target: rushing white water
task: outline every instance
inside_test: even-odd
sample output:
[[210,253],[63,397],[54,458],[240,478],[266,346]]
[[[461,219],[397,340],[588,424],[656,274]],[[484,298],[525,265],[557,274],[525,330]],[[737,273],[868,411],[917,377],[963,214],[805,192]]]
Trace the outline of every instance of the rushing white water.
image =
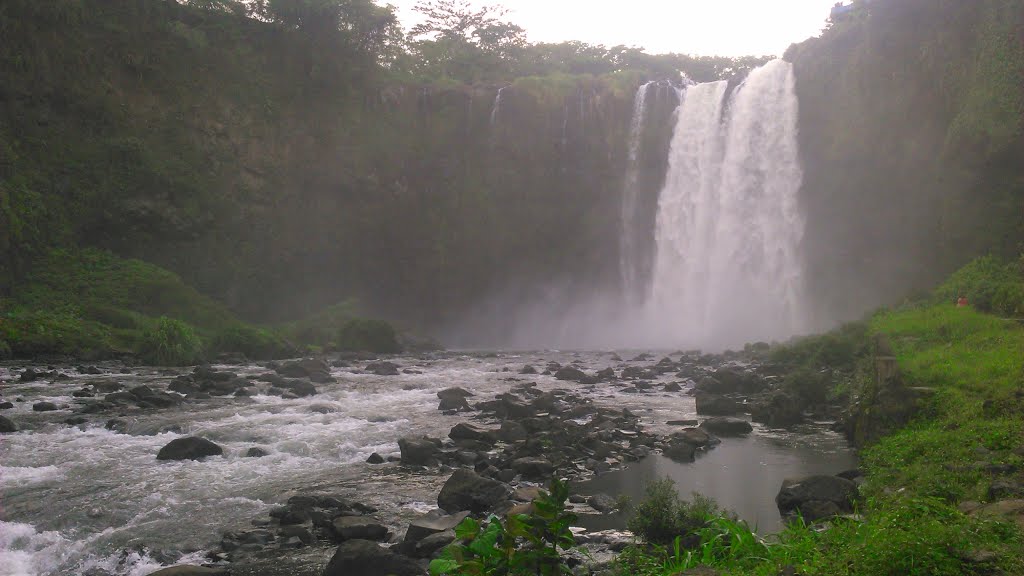
[[689,87],[678,110],[665,186],[659,198],[655,235],[656,253],[652,282],[641,312],[647,339],[667,345],[719,347],[786,337],[803,331],[803,274],[800,249],[805,224],[797,200],[802,178],[796,136],[798,107],[791,65],[778,59],[750,73],[726,103],[727,82],[715,82]]
[[643,280],[639,268],[639,258],[636,235],[638,232],[637,217],[639,194],[638,184],[639,170],[639,156],[646,116],[646,109],[647,94],[654,82],[649,82],[639,86],[634,99],[634,107],[631,122],[628,149],[628,163],[623,192],[623,215],[622,230],[620,234],[620,269],[624,294],[628,305],[637,305],[636,296],[642,289]]
[[509,87],[507,86],[501,88],[497,91],[490,115],[490,123],[493,127],[498,121],[501,108],[502,97],[504,90]]

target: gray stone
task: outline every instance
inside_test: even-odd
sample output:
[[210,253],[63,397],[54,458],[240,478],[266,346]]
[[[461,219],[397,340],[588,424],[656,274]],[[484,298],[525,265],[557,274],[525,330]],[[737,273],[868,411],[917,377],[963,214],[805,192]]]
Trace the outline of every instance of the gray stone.
[[208,456],[222,455],[223,451],[221,447],[210,441],[199,437],[187,437],[173,440],[158,451],[157,460],[183,460],[187,459],[198,460]]
[[428,536],[416,543],[414,551],[415,555],[420,558],[429,558],[436,552],[455,541],[456,537],[454,530],[449,530]]
[[695,398],[696,408],[697,414],[704,415],[728,416],[740,413],[742,409],[739,403],[727,397],[712,394],[698,393]]
[[432,535],[444,532],[448,530],[452,530],[471,514],[465,511],[447,515],[440,511],[434,511],[423,516],[411,522],[408,527],[404,539],[405,542],[418,542]]
[[454,513],[466,510],[476,513],[483,513],[492,509],[507,498],[507,489],[502,483],[492,479],[482,477],[472,471],[464,469],[459,469],[454,472],[445,483],[438,496],[438,504],[441,509],[449,513]]
[[396,554],[390,550],[383,548],[374,542],[365,540],[349,540],[340,545],[324,570],[321,576],[422,576],[426,572],[417,562],[410,558]]
[[454,440],[472,440],[491,444],[495,441],[496,437],[495,431],[491,430],[469,423],[462,422],[454,426],[449,433],[449,437]]
[[805,521],[811,522],[841,513],[853,512],[853,504],[858,495],[857,485],[852,481],[835,476],[817,475],[795,480],[785,480],[775,500],[781,514],[786,515],[794,513],[801,513]]
[[525,457],[514,460],[511,464],[513,470],[517,473],[528,479],[541,480],[549,478],[553,472],[554,468],[552,463],[548,460],[541,458]]
[[401,438],[398,442],[401,453],[401,463],[405,465],[411,465],[426,466],[434,464],[439,451],[439,443],[431,439],[424,437],[417,438],[413,437]]
[[381,540],[387,537],[388,528],[372,517],[360,516],[341,516],[334,519],[332,523],[334,532],[339,540]]
[[727,417],[713,417],[704,421],[699,427],[711,433],[721,436],[728,436],[743,435],[751,432],[753,429],[750,423],[743,419]]
[[0,433],[10,433],[17,432],[18,429],[14,422],[4,416],[0,416]]

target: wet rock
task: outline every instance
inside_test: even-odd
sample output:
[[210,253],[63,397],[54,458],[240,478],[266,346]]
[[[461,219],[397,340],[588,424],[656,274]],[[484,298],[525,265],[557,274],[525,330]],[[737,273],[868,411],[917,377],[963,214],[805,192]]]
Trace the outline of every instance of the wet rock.
[[557,380],[567,381],[582,382],[588,379],[587,375],[580,369],[570,366],[566,366],[555,371],[554,376]]
[[652,380],[657,378],[657,374],[651,370],[645,368],[634,366],[628,366],[622,370],[621,377],[624,380]]
[[365,367],[365,371],[380,376],[392,376],[400,374],[398,366],[392,362],[384,361],[380,361],[376,362],[372,362]]
[[683,388],[679,383],[673,382],[672,383],[666,384],[663,389],[666,392],[681,392]]
[[34,382],[42,377],[45,373],[38,372],[32,368],[29,368],[22,372],[19,377],[19,381],[28,383],[30,382]]
[[1009,500],[1003,500],[987,504],[979,504],[969,511],[969,514],[973,516],[984,516],[1000,518],[1009,521],[1014,522],[1020,529],[1024,529],[1024,499],[1013,499]]
[[735,401],[726,397],[712,394],[698,393],[695,398],[697,414],[703,415],[726,416],[736,415],[742,411],[741,406]]
[[275,371],[281,375],[290,378],[305,378],[317,383],[330,383],[335,381],[330,374],[330,365],[322,359],[304,359],[292,362],[287,362],[277,367]]
[[398,443],[401,453],[401,461],[402,465],[428,466],[436,463],[438,455],[440,451],[440,441],[435,439],[424,437],[407,437],[399,439]]
[[177,565],[152,572],[147,576],[228,576],[229,572],[225,569],[221,568],[215,568],[192,565]]
[[474,397],[473,393],[460,387],[454,387],[450,388],[447,388],[437,392],[437,397],[443,400],[447,398],[463,398]]
[[990,484],[988,491],[988,499],[991,501],[1009,499],[1019,499],[1024,497],[1024,483],[1008,479],[997,479]]
[[472,410],[465,397],[457,396],[447,397],[441,398],[437,410],[444,411],[467,412]]
[[370,464],[382,464],[386,461],[381,455],[376,452],[374,452],[367,458],[366,462]]
[[303,545],[311,545],[316,542],[316,538],[308,528],[298,525],[291,525],[287,526],[282,526],[278,531],[278,536],[285,539],[298,538]]
[[538,373],[535,367],[531,365],[525,365],[519,372],[519,374],[524,375],[534,375]]
[[711,444],[713,437],[705,430],[698,428],[688,428],[672,434],[672,439],[687,443],[699,448]]
[[18,429],[14,422],[4,416],[0,416],[0,433],[10,433],[17,432]]
[[199,460],[205,457],[220,455],[223,453],[223,449],[216,444],[208,440],[197,437],[187,437],[173,440],[159,450],[156,460]]
[[0,409],[6,410],[7,409],[12,409],[14,406],[14,404],[8,401],[7,401],[0,403]]
[[466,510],[476,513],[482,513],[492,509],[507,498],[507,489],[501,482],[483,477],[470,470],[460,469],[454,472],[445,483],[438,496],[438,506],[450,514]]
[[91,390],[83,389],[81,390],[77,390],[72,393],[72,396],[76,398],[91,398],[95,396],[95,395]]
[[339,541],[351,540],[355,539],[360,540],[373,540],[378,541],[387,537],[388,531],[387,527],[382,524],[377,520],[371,517],[361,516],[341,516],[333,520],[333,532]]
[[764,423],[768,426],[778,428],[785,428],[798,424],[803,421],[803,416],[801,404],[796,398],[782,391],[776,391],[765,397],[753,403],[751,407],[752,419],[756,422]]
[[687,442],[679,440],[675,440],[668,445],[664,450],[664,455],[674,461],[684,463],[695,461],[696,446]]
[[454,426],[449,433],[449,437],[454,440],[472,440],[489,444],[493,444],[496,439],[495,431],[491,430],[469,423],[462,422]]
[[365,540],[349,540],[340,545],[324,570],[321,576],[422,576],[424,571],[417,562],[410,558],[395,553],[378,545],[374,542]]
[[717,435],[722,436],[735,436],[750,433],[753,429],[750,423],[745,420],[739,418],[725,417],[712,417],[701,423],[700,428]]
[[298,397],[306,397],[316,395],[318,392],[314,385],[310,382],[303,380],[291,380],[286,380],[277,385]]
[[270,455],[267,451],[259,447],[250,447],[245,454],[245,457],[255,458],[259,458],[264,457]]
[[509,443],[521,441],[526,439],[528,434],[526,428],[521,424],[517,422],[509,420],[503,420],[498,433],[498,438],[502,441]]
[[59,409],[57,405],[51,402],[45,401],[33,403],[32,409],[33,411],[40,412],[55,411]]
[[70,426],[76,426],[84,424],[88,422],[87,418],[80,416],[76,416],[65,419],[64,423]]
[[408,527],[404,539],[405,542],[418,542],[432,535],[444,532],[453,529],[461,523],[470,513],[465,511],[449,515],[447,515],[440,511],[433,511],[411,522]]
[[128,422],[122,419],[114,418],[108,420],[105,424],[105,428],[114,432],[119,433],[126,434],[128,430],[129,426]]
[[618,504],[616,499],[606,494],[595,494],[587,499],[587,504],[602,514],[608,514],[616,512],[618,509]]
[[801,514],[806,522],[812,522],[838,514],[852,512],[854,502],[858,495],[857,485],[852,481],[835,476],[817,475],[795,480],[785,480],[775,500],[781,515]]
[[688,419],[686,420],[674,420],[666,422],[666,425],[673,426],[697,426],[700,421],[692,419]]
[[517,473],[528,479],[539,480],[549,479],[554,470],[554,466],[549,460],[541,458],[529,457],[523,457],[513,461],[511,465],[512,469]]
[[456,537],[454,530],[449,530],[439,533],[430,535],[416,543],[414,551],[414,555],[418,558],[428,558],[434,555],[438,551],[455,541]]
[[613,368],[607,366],[607,368],[600,370],[596,373],[596,377],[601,380],[610,381],[616,379],[616,374]]
[[89,375],[99,375],[103,373],[98,367],[94,366],[77,366],[76,369],[80,374]]

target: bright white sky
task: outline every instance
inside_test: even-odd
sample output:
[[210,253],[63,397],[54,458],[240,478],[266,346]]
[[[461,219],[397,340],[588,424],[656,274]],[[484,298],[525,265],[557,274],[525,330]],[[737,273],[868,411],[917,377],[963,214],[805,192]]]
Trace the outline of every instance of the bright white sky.
[[[554,42],[578,40],[593,44],[641,46],[649,53],[679,53],[732,56],[753,55],[781,55],[790,44],[818,35],[824,26],[835,0],[592,0],[471,0],[476,6],[501,4],[510,10],[508,20],[525,28],[531,42]],[[399,16],[407,29],[416,22],[418,15],[411,10],[418,0],[380,0],[381,5],[389,3],[397,7]]]

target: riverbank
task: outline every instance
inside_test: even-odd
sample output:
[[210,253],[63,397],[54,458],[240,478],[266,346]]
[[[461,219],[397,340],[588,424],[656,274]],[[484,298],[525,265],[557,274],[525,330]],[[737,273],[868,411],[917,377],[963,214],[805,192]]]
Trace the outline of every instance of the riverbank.
[[[696,565],[712,566],[717,574],[819,574],[824,575],[891,574],[947,575],[1024,573],[1021,530],[1024,526],[1024,362],[1024,329],[1018,322],[943,303],[914,305],[873,315],[868,324],[868,336],[885,335],[891,350],[875,349],[867,370],[891,353],[899,370],[892,385],[911,390],[916,406],[909,424],[874,419],[890,432],[861,449],[863,479],[857,513],[811,525],[798,522],[768,541],[768,546],[730,547],[727,539],[713,542],[705,540],[688,557],[686,551],[676,555],[645,548],[631,551],[621,574],[669,575]],[[862,372],[850,417],[889,410],[882,402],[894,396],[877,395],[875,374]]]

